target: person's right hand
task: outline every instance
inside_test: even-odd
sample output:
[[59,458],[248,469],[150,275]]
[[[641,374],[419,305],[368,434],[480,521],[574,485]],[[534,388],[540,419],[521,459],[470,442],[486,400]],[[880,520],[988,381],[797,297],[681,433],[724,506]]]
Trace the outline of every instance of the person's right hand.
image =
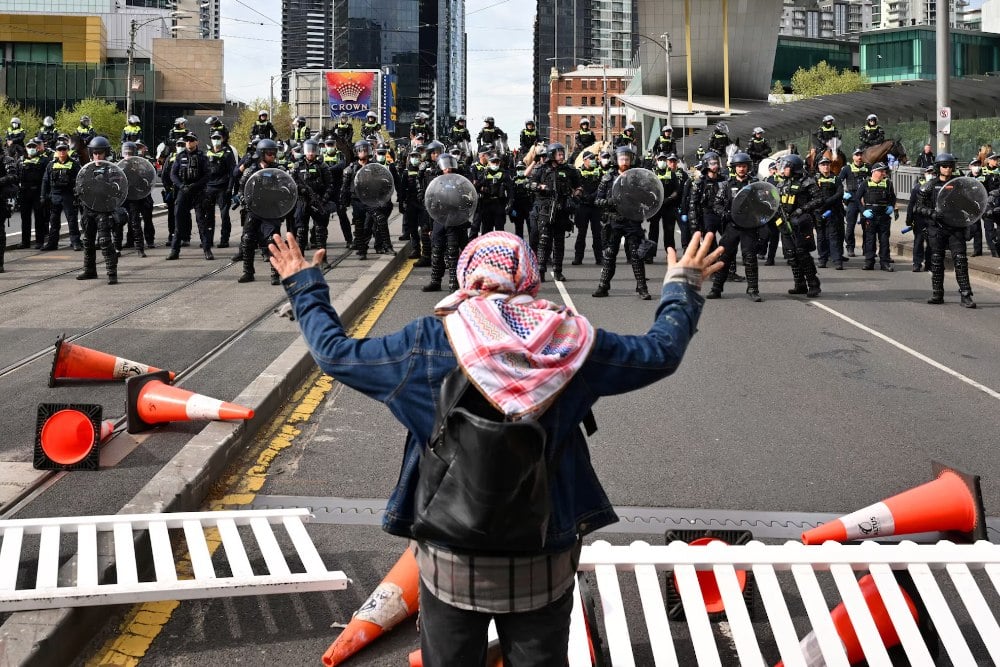
[[710,232],[705,235],[703,240],[701,232],[695,232],[687,246],[683,256],[678,260],[674,248],[668,248],[667,253],[668,272],[674,268],[696,269],[701,271],[702,279],[705,280],[724,267],[724,263],[719,260],[725,249],[719,245],[715,250],[711,250],[714,239],[714,233]]

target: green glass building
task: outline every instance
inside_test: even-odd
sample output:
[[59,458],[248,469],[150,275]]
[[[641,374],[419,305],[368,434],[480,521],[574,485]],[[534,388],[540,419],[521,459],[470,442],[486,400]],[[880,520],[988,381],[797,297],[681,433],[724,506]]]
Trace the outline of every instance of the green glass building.
[[[935,30],[932,26],[916,26],[863,33],[860,37],[859,54],[861,72],[873,83],[920,79],[931,80],[936,77]],[[980,75],[1000,71],[1000,35],[989,33],[961,30],[955,30],[951,32],[952,52],[952,76],[958,77]]]
[[839,70],[852,68],[857,45],[851,42],[825,39],[779,36],[776,50],[771,82],[779,81],[786,89],[790,89],[792,75],[800,68],[808,69],[823,61]]

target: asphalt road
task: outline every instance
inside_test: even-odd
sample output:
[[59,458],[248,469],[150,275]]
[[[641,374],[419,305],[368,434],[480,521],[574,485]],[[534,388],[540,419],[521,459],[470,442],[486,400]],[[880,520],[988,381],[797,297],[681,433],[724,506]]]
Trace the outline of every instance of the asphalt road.
[[[1000,321],[1000,293],[996,286],[974,279],[978,310],[960,309],[953,274],[946,276],[947,304],[928,306],[929,274],[862,272],[860,257],[844,271],[822,270],[823,294],[815,301],[784,294],[792,282],[788,266],[761,267],[763,304],[749,303],[740,284],[729,284],[723,300],[708,302],[682,366],[673,377],[638,392],[602,400],[594,409],[600,429],[590,441],[592,460],[613,503],[620,505],[738,510],[848,512],[929,480],[931,461],[940,460],[981,475],[987,514],[1000,514],[1000,462],[993,451],[1000,395],[1000,360],[995,352]],[[309,529],[327,565],[344,570],[355,582],[345,591],[322,594],[208,600],[181,604],[162,627],[141,663],[152,665],[184,665],[196,662],[293,665],[315,663],[338,632],[328,625],[347,621],[403,550],[404,542],[383,533],[377,526],[312,525]],[[271,465],[261,495],[386,498],[396,482],[405,432],[381,405],[335,383],[312,417]],[[608,299],[591,298],[599,272],[596,266],[566,267],[568,296],[597,326],[637,335],[649,328],[655,305],[635,299],[630,268],[621,264]],[[421,293],[428,270],[415,268],[381,316],[371,335],[388,333],[429,312],[441,295]],[[412,622],[408,622],[349,663],[359,665],[401,665],[419,642]],[[92,656],[119,631],[112,623],[87,651]],[[659,286],[664,270],[661,254],[649,271],[651,285]],[[544,283],[542,296],[563,300],[552,281]],[[603,538],[628,543],[628,534]],[[907,258],[896,258],[901,270],[910,266]]]

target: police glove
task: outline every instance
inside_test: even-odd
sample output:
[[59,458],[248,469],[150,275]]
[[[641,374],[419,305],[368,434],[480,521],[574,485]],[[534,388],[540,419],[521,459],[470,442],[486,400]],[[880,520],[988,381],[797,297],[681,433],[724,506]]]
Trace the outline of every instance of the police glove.
[[398,203],[398,209],[400,214],[405,214],[407,206],[405,201],[401,199]]
[[599,198],[594,201],[595,206],[599,208],[603,208],[607,206],[608,202],[608,200],[603,198]]
[[894,212],[894,207],[890,205],[886,207],[886,212],[885,210],[886,215],[892,215]]
[[688,215],[684,214],[680,217],[681,221],[687,223],[689,218],[688,219]]
[[231,202],[231,206],[232,210],[234,210],[239,207],[242,202],[242,197],[238,192],[232,196]]
[[843,196],[843,200],[846,201],[850,201],[852,198],[852,194],[849,192],[845,192]]
[[827,219],[831,217],[832,216],[832,212],[831,210],[827,210],[823,212],[822,217],[823,219]]
[[865,209],[862,214],[864,218],[870,220],[874,218],[874,212],[870,209]]

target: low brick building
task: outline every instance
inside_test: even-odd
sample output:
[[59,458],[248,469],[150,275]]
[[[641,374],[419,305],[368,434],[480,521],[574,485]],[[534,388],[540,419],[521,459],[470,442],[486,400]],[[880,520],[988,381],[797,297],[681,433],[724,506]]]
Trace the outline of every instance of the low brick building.
[[618,96],[624,93],[632,78],[634,70],[627,68],[607,68],[596,65],[588,65],[560,74],[554,67],[550,76],[550,101],[549,110],[550,142],[559,141],[572,148],[574,134],[579,130],[579,123],[582,118],[588,119],[599,142],[612,138],[627,125],[627,109],[619,103]]

